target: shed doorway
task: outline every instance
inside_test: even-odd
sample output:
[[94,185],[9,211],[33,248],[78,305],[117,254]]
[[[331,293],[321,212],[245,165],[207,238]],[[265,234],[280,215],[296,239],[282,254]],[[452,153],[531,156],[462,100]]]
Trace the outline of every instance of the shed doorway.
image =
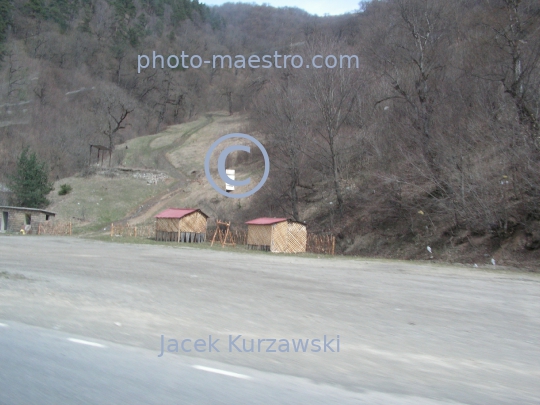
[[0,232],[6,232],[8,228],[8,215],[9,213],[4,211],[2,214],[2,216],[0,219]]

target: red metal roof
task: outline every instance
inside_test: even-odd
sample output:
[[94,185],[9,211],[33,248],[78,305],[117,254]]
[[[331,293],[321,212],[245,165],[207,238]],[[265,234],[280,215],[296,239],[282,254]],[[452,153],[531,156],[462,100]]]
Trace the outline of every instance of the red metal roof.
[[[154,217],[157,218],[176,218],[178,219],[183,217],[194,212],[199,211],[198,209],[194,209],[174,208],[169,208]],[[204,212],[203,215],[205,215]]]
[[259,225],[268,225],[277,223],[285,221],[287,221],[287,218],[272,218],[262,217],[246,222],[246,224]]

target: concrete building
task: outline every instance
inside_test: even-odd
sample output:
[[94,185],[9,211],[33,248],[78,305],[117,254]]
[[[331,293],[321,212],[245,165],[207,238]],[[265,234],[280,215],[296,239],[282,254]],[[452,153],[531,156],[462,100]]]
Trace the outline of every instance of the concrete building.
[[56,213],[40,209],[22,207],[0,206],[0,232],[18,232],[22,229],[28,232],[37,231],[39,223],[47,222],[54,218]]

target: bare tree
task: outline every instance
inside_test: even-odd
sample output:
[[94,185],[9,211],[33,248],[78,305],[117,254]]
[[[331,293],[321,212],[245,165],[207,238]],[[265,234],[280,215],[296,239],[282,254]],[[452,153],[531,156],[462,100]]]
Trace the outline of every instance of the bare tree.
[[107,122],[106,127],[103,131],[103,134],[106,135],[109,141],[109,149],[112,151],[115,145],[115,138],[118,131],[126,128],[126,119],[130,113],[134,111],[134,109],[129,107],[125,104],[120,101],[116,103],[109,103],[106,108],[107,108],[108,119]]
[[478,52],[476,61],[479,61],[479,57],[484,59],[472,73],[487,80],[497,81],[501,83],[506,94],[510,96],[514,103],[520,122],[529,128],[535,147],[540,149],[540,46],[540,15],[537,2],[529,0],[500,0],[495,2],[486,2],[487,13],[482,13],[483,25],[487,30],[483,37],[488,40],[479,45],[489,48],[489,52]]
[[5,57],[7,66],[7,96],[8,100],[14,100],[18,101],[21,93],[24,89],[26,82],[27,70],[22,66],[16,52],[18,48],[14,47],[9,49],[6,53]]
[[122,93],[119,94],[114,92],[114,89],[103,89],[97,91],[97,95],[94,97],[91,110],[95,114],[100,132],[105,136],[108,142],[108,146],[112,152],[114,149],[116,141],[120,131],[126,129],[129,124],[128,117],[135,109],[132,102]]
[[[321,162],[330,169],[334,192],[336,196],[337,208],[340,214],[343,215],[343,197],[340,183],[341,177],[339,165],[339,157],[340,153],[338,140],[346,123],[352,120],[353,114],[359,105],[360,92],[362,83],[359,72],[354,69],[340,68],[336,67],[332,68],[325,65],[317,69],[303,69],[302,74],[302,83],[307,99],[313,105],[312,120],[312,128],[314,132],[323,143],[323,145],[317,144],[322,161]],[[328,55],[339,54],[340,46],[336,40],[324,38],[319,38],[308,44],[307,53],[312,55],[321,54]],[[329,61],[330,67],[335,61]]]
[[310,126],[301,89],[296,86],[290,84],[289,79],[290,74],[286,73],[280,82],[271,84],[255,104],[253,117],[258,127],[266,133],[269,139],[269,147],[272,153],[272,166],[275,171],[278,182],[285,190],[280,194],[280,198],[290,201],[290,211],[294,219],[299,221],[302,217],[299,207],[300,203],[299,188],[312,188],[306,183],[309,176],[306,169],[307,161],[306,150]]
[[451,14],[452,10],[448,2],[416,0],[395,0],[388,11],[396,23],[390,30],[383,28],[381,34],[384,38],[373,51],[379,62],[375,70],[382,72],[382,78],[387,81],[390,92],[382,95],[376,104],[391,101],[402,109],[412,124],[412,130],[422,136],[414,140],[421,151],[433,178],[437,182],[441,182],[441,175],[437,157],[437,140],[438,130],[433,128],[437,108],[441,107],[444,96],[441,90],[446,78],[448,48],[451,44],[453,19]]

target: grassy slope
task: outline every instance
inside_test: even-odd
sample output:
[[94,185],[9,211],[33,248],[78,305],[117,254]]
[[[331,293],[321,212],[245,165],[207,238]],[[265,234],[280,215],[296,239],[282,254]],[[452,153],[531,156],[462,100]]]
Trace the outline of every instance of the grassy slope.
[[98,228],[123,218],[136,205],[151,197],[163,192],[166,187],[165,182],[157,185],[148,185],[145,180],[126,177],[116,178],[110,178],[99,176],[92,176],[87,178],[75,177],[59,180],[54,187],[59,190],[59,184],[69,183],[74,189],[71,193],[65,196],[54,195],[51,199],[53,204],[49,208],[56,212],[60,220],[71,220],[78,224],[87,226],[91,229]]
[[[170,127],[162,133],[135,138],[117,147],[112,161],[121,162],[121,166],[157,170],[168,174],[170,178],[165,182],[150,185],[143,179],[134,178],[132,173],[122,173],[116,177],[97,174],[86,177],[76,176],[56,181],[55,190],[50,196],[51,202],[50,209],[58,213],[58,220],[73,220],[79,231],[103,229],[114,222],[129,218],[130,224],[150,222],[155,214],[168,207],[198,207],[214,216],[222,216],[232,209],[238,209],[238,202],[220,195],[214,191],[205,179],[204,170],[204,157],[211,143],[224,134],[241,131],[247,123],[245,117],[236,115],[230,117],[222,113],[214,113],[202,117],[195,121]],[[64,182],[74,187],[72,192],[65,196],[58,196],[57,191]],[[244,165],[246,175],[252,175],[254,181],[258,181],[255,171],[251,166],[258,167],[256,163]]]

